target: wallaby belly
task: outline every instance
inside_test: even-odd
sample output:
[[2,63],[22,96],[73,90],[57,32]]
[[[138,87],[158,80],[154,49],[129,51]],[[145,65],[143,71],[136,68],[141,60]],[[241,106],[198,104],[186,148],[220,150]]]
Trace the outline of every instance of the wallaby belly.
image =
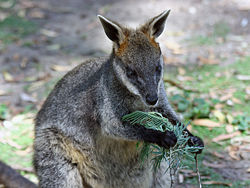
[[137,142],[133,141],[120,141],[113,139],[104,138],[97,140],[95,149],[86,151],[86,152],[76,149],[74,145],[70,142],[66,140],[62,142],[66,155],[70,159],[72,163],[76,164],[85,185],[95,188],[138,188],[151,188],[153,185],[153,172],[150,166],[149,160],[145,160],[144,162],[139,159],[139,151],[136,145]]

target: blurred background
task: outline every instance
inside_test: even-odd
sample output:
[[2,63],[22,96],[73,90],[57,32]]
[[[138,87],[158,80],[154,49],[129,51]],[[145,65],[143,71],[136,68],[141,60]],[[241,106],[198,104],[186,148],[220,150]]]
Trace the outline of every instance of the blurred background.
[[[166,25],[165,31],[158,40],[162,49],[165,63],[165,73],[166,91],[172,104],[185,123],[190,122],[189,128],[194,134],[204,138],[206,149],[199,159],[200,171],[204,187],[250,187],[250,138],[249,134],[250,118],[250,0],[96,0],[0,0],[0,160],[9,165],[33,182],[37,182],[32,166],[34,117],[56,82],[68,71],[85,60],[95,56],[107,56],[111,51],[111,42],[106,36],[96,15],[100,14],[126,25],[134,28],[143,23],[150,18],[159,14],[164,10],[171,9]],[[197,184],[194,161],[186,161],[187,168],[180,170],[178,175],[179,187],[193,187]]]

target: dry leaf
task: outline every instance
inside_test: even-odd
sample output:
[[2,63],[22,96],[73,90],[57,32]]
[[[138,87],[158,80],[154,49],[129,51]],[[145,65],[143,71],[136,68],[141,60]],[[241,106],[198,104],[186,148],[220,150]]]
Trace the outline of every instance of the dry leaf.
[[221,111],[217,110],[216,109],[213,113],[215,117],[220,121],[218,122],[224,123],[225,121],[225,116]]
[[231,133],[235,130],[234,129],[233,125],[229,124],[227,124],[225,128],[227,132],[227,133]]
[[250,86],[247,86],[245,90],[246,94],[249,95],[250,95]]
[[178,58],[174,57],[169,57],[163,56],[164,62],[166,64],[174,64],[178,63],[178,64],[182,62],[182,60]]
[[219,61],[215,59],[211,58],[207,58],[200,56],[199,55],[198,60],[204,64],[211,64],[209,65],[219,64]]
[[225,140],[230,139],[241,134],[240,131],[236,131],[236,132],[229,134],[223,134],[216,137],[211,140],[214,142],[216,142]]
[[207,185],[222,185],[231,187],[232,185],[232,183],[228,183],[215,181],[206,181],[202,182],[202,184]]
[[33,8],[35,5],[35,3],[31,1],[22,1],[24,0],[20,1],[20,3],[22,7],[22,8],[26,9],[29,8]]
[[37,100],[31,96],[25,93],[21,93],[20,96],[20,97],[22,101],[35,103]]
[[178,73],[181,75],[185,75],[186,74],[186,70],[181,67],[178,68]]
[[47,49],[50,51],[56,51],[60,49],[61,47],[61,45],[59,44],[53,44],[48,46],[47,45]]
[[[226,105],[219,103],[214,106],[216,110],[217,109],[221,109]],[[216,96],[215,98],[217,98]]]
[[37,90],[43,86],[44,86],[45,82],[46,81],[43,80],[39,81],[32,83],[28,89],[28,92],[32,92],[36,90]]
[[177,78],[179,81],[192,81],[195,79],[193,77],[189,76],[184,76],[178,75]]
[[232,100],[234,103],[238,104],[242,104],[242,102],[238,99],[233,97]]
[[4,90],[3,90],[0,89],[0,96],[5,96],[10,94],[6,91]]
[[173,53],[174,54],[183,54],[184,52],[183,48],[182,50],[181,47],[177,42],[172,41],[168,41],[164,44],[166,44],[167,48],[171,50]]
[[203,161],[202,163],[204,163],[202,164],[208,167],[217,168],[224,168],[225,166],[225,164],[222,164],[210,163],[204,160]]
[[234,119],[230,114],[227,114],[226,117],[229,124],[233,124],[232,123]]
[[227,93],[227,94],[222,96],[221,98],[220,96],[220,101],[225,101],[232,98],[233,97],[233,93]]
[[29,14],[30,17],[33,18],[37,18],[41,19],[45,17],[45,16],[44,12],[43,12],[39,10],[32,10]]
[[8,82],[14,82],[15,81],[13,77],[9,72],[5,71],[3,73],[4,80]]
[[234,138],[231,140],[233,144],[240,145],[245,144],[249,144],[250,142],[250,136],[243,136],[245,137],[241,136],[243,137],[238,137]]
[[15,164],[13,165],[12,163],[11,167],[16,170],[20,171],[24,171],[30,173],[34,173],[34,169],[31,167],[24,167],[17,164]]
[[51,30],[45,29],[41,29],[40,32],[42,34],[49,37],[56,37],[58,35],[57,32]]
[[33,149],[32,147],[28,147],[24,150],[19,150],[15,151],[16,154],[20,156],[24,156],[22,157],[27,156],[27,154],[32,153]]
[[232,146],[234,145],[227,147],[229,156],[233,159],[236,160],[240,160],[241,159],[238,153],[239,151],[239,147],[237,146]]
[[188,131],[191,132],[192,132],[192,126],[188,125],[190,126],[187,126]]
[[218,123],[208,119],[196,119],[191,122],[196,125],[203,126],[211,128],[216,127],[220,127],[220,123]]
[[[212,99],[217,99],[218,97],[218,96],[217,92],[211,90],[210,89],[209,94]],[[222,103],[219,103],[215,105],[221,104]]]
[[57,65],[53,65],[52,64],[51,69],[58,72],[66,72],[72,69],[72,67],[70,66]]
[[210,154],[212,154],[217,157],[221,159],[224,159],[226,157],[224,155],[215,151]]
[[7,139],[6,136],[4,140],[2,140],[0,141],[4,144],[7,144],[11,146],[12,147],[17,148],[15,149],[21,150],[23,147],[12,140],[11,139]]

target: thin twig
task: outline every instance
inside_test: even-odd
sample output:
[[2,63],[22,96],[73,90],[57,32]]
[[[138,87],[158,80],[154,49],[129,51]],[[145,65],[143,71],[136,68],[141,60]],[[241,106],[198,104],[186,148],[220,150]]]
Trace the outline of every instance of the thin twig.
[[184,87],[172,80],[168,79],[164,79],[164,82],[167,82],[172,85],[182,90],[190,92],[199,92],[199,90],[187,88]]
[[195,155],[196,169],[198,182],[199,184],[199,188],[202,188],[201,179],[198,167],[198,163],[197,154],[195,154]]
[[172,188],[174,184],[173,175],[172,169],[173,171],[171,164],[172,156],[172,152],[170,148],[169,152],[170,150],[170,158],[169,165],[170,175],[171,183],[170,188]]

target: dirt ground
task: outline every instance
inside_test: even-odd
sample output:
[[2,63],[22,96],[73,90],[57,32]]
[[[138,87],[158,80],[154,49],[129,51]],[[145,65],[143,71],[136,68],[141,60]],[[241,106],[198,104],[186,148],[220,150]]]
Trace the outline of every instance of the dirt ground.
[[[7,82],[3,74],[0,74],[0,90],[9,91],[7,95],[0,96],[0,103],[4,103],[8,102],[13,108],[22,109],[25,104],[33,100],[37,100],[40,105],[43,101],[45,97],[37,92],[27,95],[26,86],[34,81],[24,80],[28,77],[37,81],[41,80],[55,78],[64,74],[73,67],[90,57],[97,56],[104,56],[109,54],[111,50],[111,43],[105,35],[100,23],[96,15],[100,14],[126,25],[135,27],[152,17],[168,9],[172,9],[167,21],[165,32],[159,39],[167,67],[185,65],[195,66],[205,62],[209,64],[218,63],[219,59],[219,66],[231,64],[241,57],[250,55],[250,0],[244,0],[138,0],[136,1],[130,0],[50,0],[36,1],[22,0],[16,6],[25,11],[27,17],[37,23],[39,28],[37,32],[26,37],[23,41],[33,43],[26,47],[23,42],[18,42],[10,44],[3,50],[1,50],[0,63],[1,72],[5,71],[13,75],[12,81]],[[233,180],[245,180],[250,179],[250,174],[242,170],[243,166],[250,166],[250,157],[248,153],[248,157],[244,157],[244,160],[234,161],[230,159],[217,159],[219,163],[224,163],[220,168],[215,167],[215,170],[227,178]],[[205,44],[210,43],[216,43],[216,47]],[[213,35],[218,36],[213,40],[209,41]],[[193,43],[197,43],[202,45],[189,45]],[[227,40],[224,39],[225,35],[227,35]],[[211,161],[211,157],[206,160]],[[202,38],[198,37],[206,36]]]

